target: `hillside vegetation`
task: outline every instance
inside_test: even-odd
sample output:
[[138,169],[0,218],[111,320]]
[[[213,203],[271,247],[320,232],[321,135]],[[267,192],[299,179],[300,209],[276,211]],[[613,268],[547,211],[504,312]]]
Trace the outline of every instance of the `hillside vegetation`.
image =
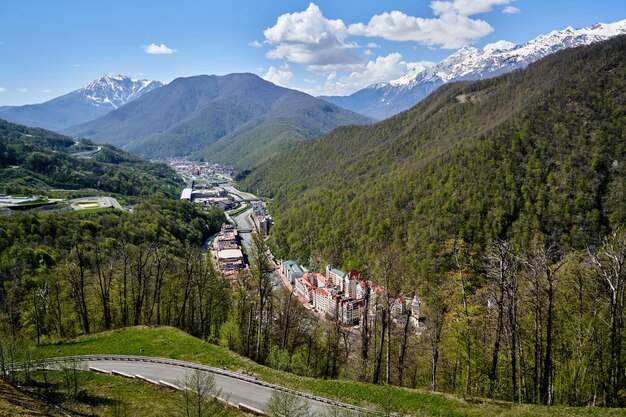
[[182,183],[176,174],[165,165],[151,163],[129,154],[109,145],[104,145],[89,158],[80,158],[76,154],[90,150],[95,151],[98,147],[87,141],[76,142],[70,138],[47,130],[22,126],[0,120],[0,187],[6,194],[45,194],[54,189],[74,190],[78,191],[88,189],[94,192],[105,192],[131,196],[150,195],[158,192],[167,196],[176,196]]
[[177,79],[98,119],[67,129],[63,132],[75,136],[84,136],[100,143],[110,143],[142,156],[152,158],[178,157],[191,155],[214,162],[233,164],[243,168],[252,167],[283,150],[302,140],[322,135],[340,125],[369,123],[370,119],[295,90],[279,87],[252,74],[231,74],[224,76],[208,76],[204,75]]
[[302,377],[264,367],[237,355],[224,348],[204,342],[177,329],[166,327],[151,328],[145,327],[129,328],[45,344],[37,348],[44,356],[51,357],[70,355],[95,354],[122,354],[172,358],[219,367],[225,367],[231,370],[252,372],[263,380],[360,406],[388,409],[392,403],[395,410],[406,412],[413,416],[498,416],[503,417],[526,416],[614,416],[621,415],[621,410],[594,408],[579,409],[568,407],[547,407],[520,405],[502,402],[485,401],[478,399],[466,400],[440,394],[388,386],[382,386],[346,380],[325,380]]
[[[377,381],[384,369],[386,382],[531,403],[624,406],[626,356],[624,352],[624,301],[626,293],[626,208],[626,37],[620,37],[603,43],[559,52],[522,70],[490,80],[445,85],[415,108],[371,127],[343,127],[320,139],[299,145],[253,171],[243,182],[250,191],[272,197],[270,210],[276,223],[269,238],[279,259],[295,258],[319,271],[328,263],[359,270],[385,288],[380,290],[388,298],[417,294],[422,302],[420,316],[424,322],[415,339],[407,338],[406,328],[390,321],[390,306],[380,305],[373,322],[380,330],[370,330],[361,345],[377,337],[381,346],[361,351],[362,376]],[[411,365],[407,365],[404,354],[407,341]]]
[[254,171],[243,183],[249,190],[274,198],[271,210],[277,222],[272,237],[282,256],[295,256],[306,262],[315,253],[334,263],[348,267],[362,267],[372,261],[378,246],[399,245],[413,271],[427,272],[445,240],[455,237],[464,240],[474,248],[483,248],[490,240],[510,238],[518,242],[552,241],[566,248],[583,248],[626,219],[626,168],[624,134],[626,129],[624,37],[601,44],[558,53],[524,70],[486,81],[447,84],[415,108],[371,127],[341,127],[324,138],[303,144],[271,160]]

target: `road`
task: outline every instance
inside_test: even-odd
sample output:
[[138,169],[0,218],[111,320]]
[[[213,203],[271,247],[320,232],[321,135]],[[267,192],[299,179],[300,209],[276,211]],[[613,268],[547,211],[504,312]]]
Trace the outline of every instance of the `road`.
[[[249,216],[252,211],[252,205],[250,204],[248,209],[241,213],[231,218],[235,223],[236,227],[239,229],[254,229],[254,225],[249,220]],[[222,185],[223,188],[238,201],[245,199],[256,199],[257,197],[251,194],[244,192],[238,190],[231,185]],[[248,253],[251,247],[252,233],[240,233],[241,238],[245,252]]]
[[[187,375],[194,372],[194,368],[208,371],[213,370],[215,385],[220,397],[235,405],[242,404],[260,411],[264,410],[275,389],[286,389],[282,387],[258,381],[254,381],[252,377],[208,367],[188,362],[168,360],[161,358],[133,357],[125,357],[126,361],[112,355],[90,355],[85,362],[88,367],[109,372],[113,371],[122,372],[133,377],[140,376],[155,381],[163,381],[180,387],[184,385],[184,381]],[[308,402],[311,412],[320,413],[328,411],[330,400],[301,393],[304,400]],[[346,409],[355,409],[355,407],[345,404],[333,402],[335,406],[340,406]],[[167,363],[143,362],[143,360],[169,362]],[[232,377],[224,374],[234,375]],[[360,411],[370,411],[362,409]]]

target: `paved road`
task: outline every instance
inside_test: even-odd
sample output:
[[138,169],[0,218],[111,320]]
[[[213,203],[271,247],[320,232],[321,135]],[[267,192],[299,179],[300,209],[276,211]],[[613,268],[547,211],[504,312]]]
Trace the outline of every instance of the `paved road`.
[[[145,359],[156,361],[169,361],[161,358],[133,358],[139,360],[123,360],[110,356],[96,355],[85,361],[88,367],[95,368],[105,371],[117,371],[133,376],[138,375],[156,381],[162,381],[179,386],[183,386],[186,375],[195,371],[188,366],[214,369],[214,374],[216,389],[220,391],[220,397],[235,405],[242,404],[261,411],[265,408],[275,389],[281,387],[261,382],[248,382],[251,378],[243,375],[202,366],[188,362],[178,361],[168,364],[139,361]],[[304,398],[309,404],[311,412],[320,413],[328,411],[329,405],[325,399]],[[234,374],[233,378],[224,374]]]

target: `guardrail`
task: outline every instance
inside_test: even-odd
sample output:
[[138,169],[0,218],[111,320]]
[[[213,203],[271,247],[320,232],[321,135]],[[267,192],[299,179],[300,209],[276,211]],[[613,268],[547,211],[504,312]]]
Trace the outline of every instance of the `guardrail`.
[[364,408],[299,391],[263,381],[257,379],[243,374],[225,369],[217,368],[199,364],[172,359],[127,355],[79,355],[81,356],[59,357],[45,359],[50,363],[61,363],[67,361],[68,359],[84,361],[119,361],[140,362],[153,363],[205,371],[273,389],[279,391],[287,392],[297,396],[332,406],[349,410],[364,414],[375,415],[381,414],[371,409]]

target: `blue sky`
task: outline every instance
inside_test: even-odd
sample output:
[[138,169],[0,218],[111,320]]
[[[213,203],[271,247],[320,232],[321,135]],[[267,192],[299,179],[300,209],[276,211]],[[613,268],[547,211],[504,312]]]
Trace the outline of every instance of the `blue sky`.
[[581,27],[600,22],[611,22],[626,19],[626,0],[567,1],[557,0],[330,0],[300,1],[290,0],[166,1],[2,0],[0,6],[0,106],[42,102],[76,89],[103,74],[123,74],[168,82],[177,77],[205,74],[225,74],[233,72],[253,72],[279,84],[317,94],[348,94],[371,83],[396,78],[409,68],[423,61],[438,62],[465,44],[480,47],[501,40],[522,43],[540,34],[568,26]]

